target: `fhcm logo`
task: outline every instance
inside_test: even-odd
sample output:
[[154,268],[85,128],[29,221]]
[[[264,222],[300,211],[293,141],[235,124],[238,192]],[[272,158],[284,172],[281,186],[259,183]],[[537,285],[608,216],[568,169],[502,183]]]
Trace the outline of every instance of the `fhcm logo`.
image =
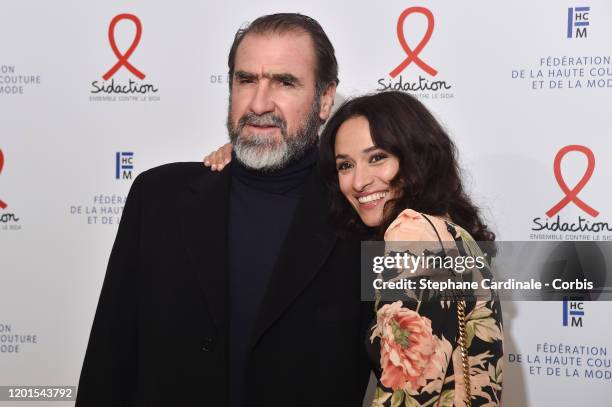
[[134,154],[133,152],[116,152],[115,179],[132,179],[133,162]]
[[567,38],[587,38],[587,28],[590,24],[590,7],[576,7],[572,8],[568,8],[567,34]]
[[583,327],[584,307],[584,303],[581,298],[569,297],[564,297],[563,302],[563,326],[579,327]]

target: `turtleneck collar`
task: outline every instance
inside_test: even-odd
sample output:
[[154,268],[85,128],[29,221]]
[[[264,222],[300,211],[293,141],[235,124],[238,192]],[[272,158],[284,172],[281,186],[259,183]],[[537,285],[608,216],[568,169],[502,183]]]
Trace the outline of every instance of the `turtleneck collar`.
[[244,184],[260,191],[275,194],[286,194],[296,190],[300,190],[307,180],[318,160],[318,150],[316,146],[308,151],[304,156],[299,159],[292,162],[284,168],[273,172],[264,172],[251,169],[245,166],[237,160],[234,153],[232,153],[232,177],[240,181]]

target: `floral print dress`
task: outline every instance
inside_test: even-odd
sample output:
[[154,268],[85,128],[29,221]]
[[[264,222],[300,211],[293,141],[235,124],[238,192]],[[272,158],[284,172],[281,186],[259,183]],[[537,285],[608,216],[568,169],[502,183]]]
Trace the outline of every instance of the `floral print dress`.
[[[375,308],[376,316],[366,339],[367,350],[373,363],[378,385],[371,406],[375,407],[400,406],[465,406],[467,398],[464,379],[461,352],[458,340],[457,301],[431,299],[423,301],[408,298],[392,302],[377,302]],[[495,295],[489,300],[468,300],[466,308],[466,342],[468,356],[471,406],[499,406],[501,402],[502,383],[503,343],[502,317],[500,305]],[[451,223],[437,219],[437,236],[447,244],[452,242],[462,255],[473,255],[479,249],[470,235],[463,229]],[[414,223],[421,219],[418,212],[406,209],[391,225],[385,235],[385,241],[405,241],[414,240]],[[490,278],[490,272],[488,268],[483,273]]]

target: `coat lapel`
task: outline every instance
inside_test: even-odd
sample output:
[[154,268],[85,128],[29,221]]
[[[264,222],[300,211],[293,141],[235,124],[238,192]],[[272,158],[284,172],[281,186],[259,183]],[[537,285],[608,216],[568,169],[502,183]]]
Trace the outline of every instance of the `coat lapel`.
[[227,255],[227,219],[231,174],[229,165],[221,173],[203,171],[203,175],[189,185],[184,192],[180,217],[187,248],[199,283],[204,293],[209,308],[220,332],[225,333],[227,329]]
[[335,233],[327,222],[328,214],[325,189],[319,174],[319,168],[316,166],[310,179],[304,189],[304,194],[298,206],[280,255],[276,263],[262,303],[260,307],[258,317],[253,331],[252,346],[254,346],[263,334],[306,287],[320,269],[332,250],[336,240]]

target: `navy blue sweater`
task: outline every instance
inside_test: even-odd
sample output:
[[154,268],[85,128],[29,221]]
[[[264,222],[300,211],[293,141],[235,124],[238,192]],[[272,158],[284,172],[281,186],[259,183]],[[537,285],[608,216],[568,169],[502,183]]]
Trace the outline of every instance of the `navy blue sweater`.
[[305,184],[317,162],[318,152],[315,148],[303,157],[281,170],[269,173],[264,173],[252,170],[244,166],[234,157],[231,168],[232,176],[229,204],[228,238],[229,256],[229,327],[230,407],[240,407],[248,405],[248,395],[243,394],[244,381],[248,360],[248,356],[253,327],[277,258],[286,237]]

